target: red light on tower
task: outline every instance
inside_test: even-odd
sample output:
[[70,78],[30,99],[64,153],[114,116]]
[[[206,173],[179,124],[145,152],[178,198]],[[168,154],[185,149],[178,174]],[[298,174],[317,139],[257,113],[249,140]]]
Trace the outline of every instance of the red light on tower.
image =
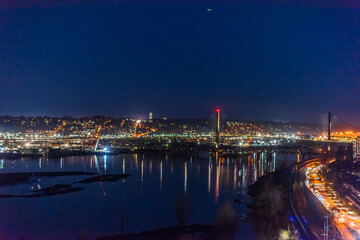
[[216,112],[217,117],[216,115],[217,120],[216,120],[217,122],[215,131],[216,141],[216,148],[217,150],[219,146],[219,142],[220,126],[220,110],[218,107],[216,110],[217,114]]

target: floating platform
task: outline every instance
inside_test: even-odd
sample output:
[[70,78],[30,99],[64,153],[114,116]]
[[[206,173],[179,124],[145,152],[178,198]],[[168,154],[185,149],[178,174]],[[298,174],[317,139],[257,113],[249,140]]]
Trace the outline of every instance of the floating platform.
[[67,171],[65,172],[30,172],[10,173],[4,173],[0,174],[0,186],[13,185],[23,183],[25,183],[29,181],[30,177],[53,177],[66,176],[87,175],[97,175],[94,173],[78,171]]
[[92,177],[87,178],[81,181],[74,182],[77,183],[86,183],[103,182],[114,182],[127,177],[131,175],[129,174],[103,174],[105,175],[100,175]]
[[8,194],[0,195],[0,199],[9,198],[30,198],[43,197],[57,195],[70,193],[80,191],[84,189],[85,188],[77,187],[72,187],[72,185],[68,184],[56,184],[54,185],[46,188],[33,190],[28,193],[30,194],[22,195],[24,194],[18,195]]

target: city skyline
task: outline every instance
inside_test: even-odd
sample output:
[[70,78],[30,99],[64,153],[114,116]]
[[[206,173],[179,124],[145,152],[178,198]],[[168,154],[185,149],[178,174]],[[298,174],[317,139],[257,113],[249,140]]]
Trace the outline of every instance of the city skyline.
[[353,0],[311,0],[305,1],[283,0],[131,0],[0,0],[0,195],[1,209],[0,239],[19,239],[169,240],[194,239],[199,240],[336,239],[360,239],[360,114],[360,14],[360,3]]

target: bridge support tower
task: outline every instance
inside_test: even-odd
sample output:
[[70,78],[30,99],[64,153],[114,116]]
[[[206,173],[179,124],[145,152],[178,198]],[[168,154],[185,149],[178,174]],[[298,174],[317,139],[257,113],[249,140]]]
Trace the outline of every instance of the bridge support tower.
[[219,142],[220,126],[220,109],[216,109],[217,115],[216,129],[215,133],[216,141],[216,149],[220,148],[219,147]]

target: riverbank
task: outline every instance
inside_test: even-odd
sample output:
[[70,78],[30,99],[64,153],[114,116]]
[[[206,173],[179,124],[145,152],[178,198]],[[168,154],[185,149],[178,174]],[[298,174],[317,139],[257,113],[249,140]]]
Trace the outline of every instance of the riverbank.
[[39,178],[44,177],[51,177],[82,176],[92,176],[79,181],[75,181],[72,183],[83,183],[106,182],[114,182],[127,177],[131,174],[99,174],[90,172],[74,171],[67,171],[63,172],[30,172],[8,173],[0,173],[0,186],[4,186],[11,185],[20,184],[29,182],[30,178],[35,178],[35,177]]
[[250,216],[251,216],[253,228],[257,239],[278,239],[283,232],[288,230],[289,220],[290,218],[287,197],[287,167],[285,163],[281,167],[274,172],[268,174],[261,177],[253,184],[248,187],[248,195],[252,196],[253,202],[247,206],[252,210]]
[[58,171],[60,172],[28,172],[8,173],[1,173],[0,176],[0,186],[12,185],[24,183],[28,182],[31,177],[52,177],[73,176],[77,176],[92,175],[96,175],[96,173],[87,172],[79,171],[66,171],[62,172]]

